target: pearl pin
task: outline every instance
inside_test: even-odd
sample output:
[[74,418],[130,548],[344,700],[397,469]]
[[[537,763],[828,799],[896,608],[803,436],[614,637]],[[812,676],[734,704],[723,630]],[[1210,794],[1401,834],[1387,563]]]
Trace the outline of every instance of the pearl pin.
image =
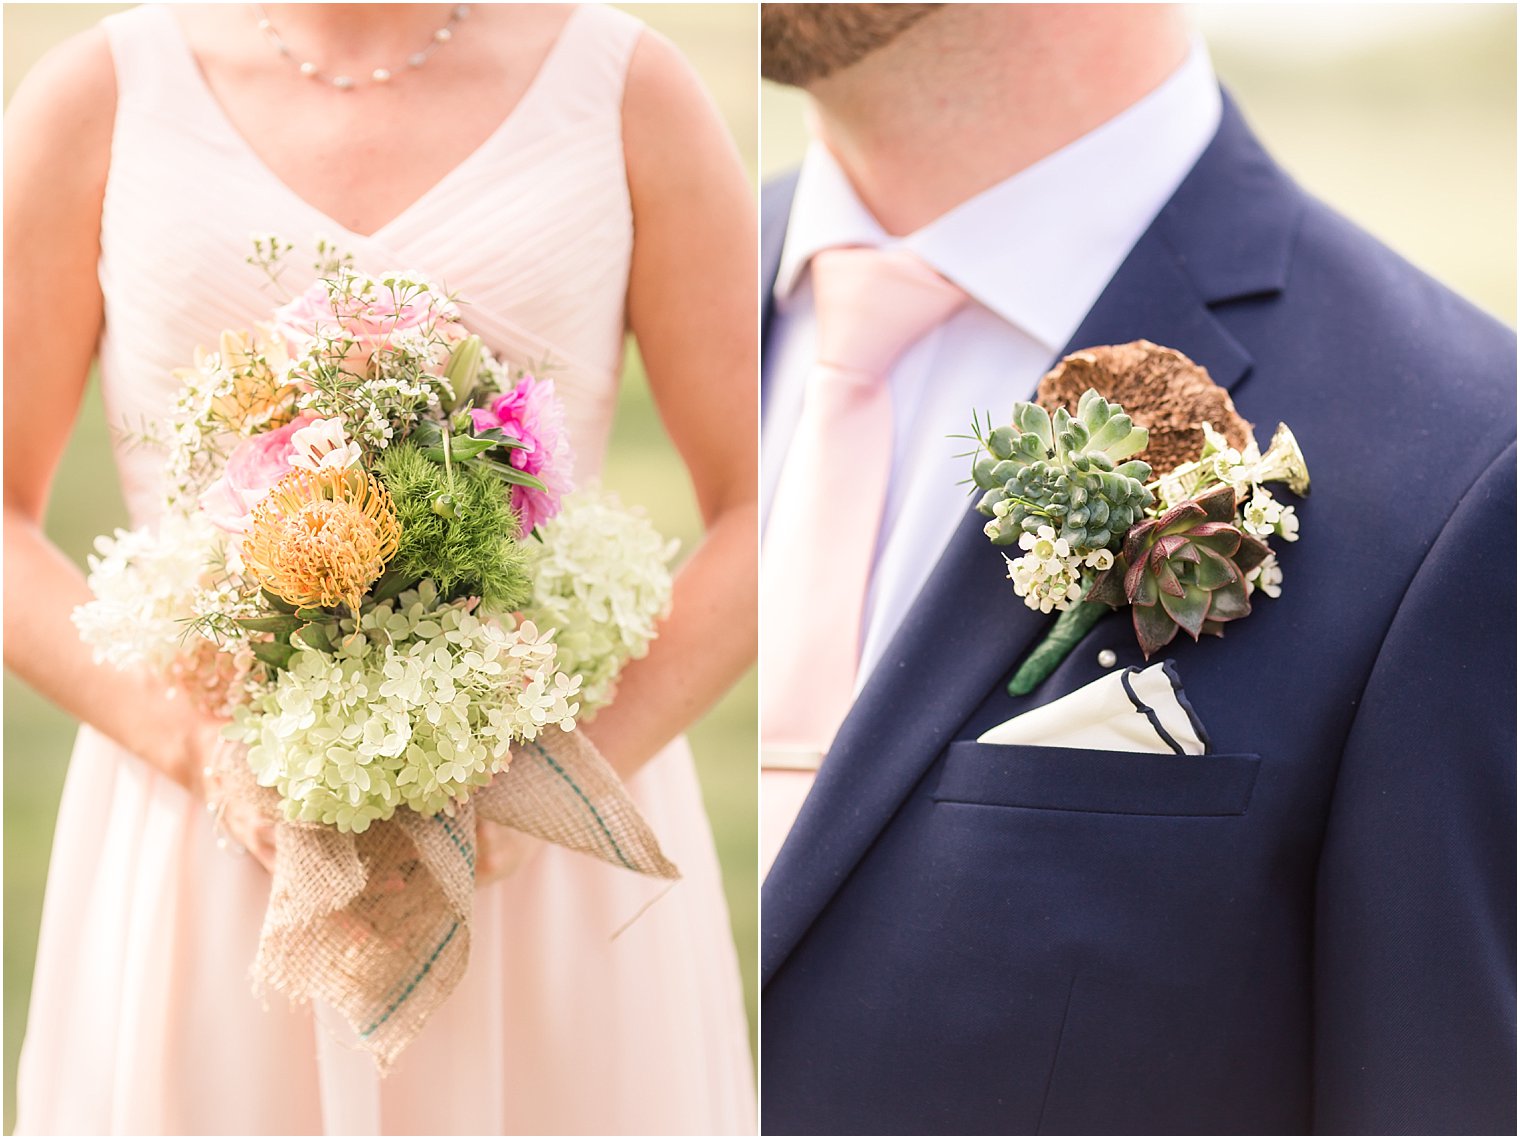
[[1105,649],[1098,653],[1097,658],[1099,665],[1104,668],[1113,668],[1117,663],[1117,655],[1113,650]]

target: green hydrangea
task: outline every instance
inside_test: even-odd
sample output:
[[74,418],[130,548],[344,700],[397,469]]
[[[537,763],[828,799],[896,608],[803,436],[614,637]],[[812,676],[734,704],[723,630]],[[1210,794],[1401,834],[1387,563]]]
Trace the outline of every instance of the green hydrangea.
[[254,690],[251,703],[237,710],[226,735],[249,745],[248,760],[261,785],[277,788],[288,820],[328,824],[357,834],[404,806],[426,815],[448,810],[508,766],[512,744],[532,740],[550,726],[572,731],[579,708],[579,683],[560,670],[553,642],[529,621],[513,628],[480,619],[469,602],[444,602],[430,580],[341,625],[342,639],[335,653],[299,647],[284,670]]
[[677,544],[663,539],[643,514],[624,508],[615,495],[602,492],[581,492],[564,498],[560,513],[539,529],[543,541],[526,543],[535,592],[523,615],[542,628],[554,629],[561,666],[566,672],[581,676],[583,703],[589,711],[610,701],[616,677],[628,660],[643,657],[655,632],[655,621],[669,609],[672,585],[669,565]]

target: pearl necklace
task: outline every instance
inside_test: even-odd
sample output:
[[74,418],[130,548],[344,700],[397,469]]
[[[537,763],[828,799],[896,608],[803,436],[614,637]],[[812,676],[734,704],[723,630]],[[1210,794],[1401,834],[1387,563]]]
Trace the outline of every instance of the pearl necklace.
[[[278,53],[295,65],[302,76],[326,82],[339,91],[347,92],[356,88],[356,80],[347,74],[329,75],[314,62],[300,59],[273,26],[262,4],[253,4],[259,28]],[[414,70],[421,68],[433,54],[453,38],[455,27],[469,15],[469,5],[460,4],[453,7],[447,23],[433,32],[426,46],[407,57],[404,66]],[[391,68],[377,67],[370,72],[369,80],[377,84],[384,84],[392,79],[394,72]]]

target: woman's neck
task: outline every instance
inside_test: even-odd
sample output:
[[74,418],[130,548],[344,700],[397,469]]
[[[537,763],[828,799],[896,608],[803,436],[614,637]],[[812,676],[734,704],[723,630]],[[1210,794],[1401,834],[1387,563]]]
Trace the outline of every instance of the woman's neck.
[[[356,62],[376,66],[393,57],[398,62],[423,49],[438,30],[449,25],[455,4],[378,3],[328,4],[285,3],[263,5],[265,14],[278,34],[296,54],[332,63]],[[456,28],[463,35],[468,18]]]
[[950,4],[855,65],[810,85],[814,133],[829,147],[866,205],[890,234],[907,234],[1107,121],[1160,84],[1186,58],[1187,36],[1180,17],[1170,9],[1147,5]]

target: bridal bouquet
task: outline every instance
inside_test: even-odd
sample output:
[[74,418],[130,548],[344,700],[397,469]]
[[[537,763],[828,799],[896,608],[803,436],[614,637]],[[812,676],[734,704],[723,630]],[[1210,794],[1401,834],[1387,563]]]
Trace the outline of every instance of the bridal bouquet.
[[[277,822],[275,875],[254,978],[299,1000],[321,998],[343,1013],[384,1070],[458,981],[467,959],[478,820],[488,820],[656,877],[677,875],[615,776],[575,726],[610,698],[620,668],[645,652],[670,595],[670,547],[647,522],[604,493],[569,494],[571,462],[553,382],[505,367],[467,328],[454,301],[417,273],[362,274],[324,248],[319,279],[254,329],[227,332],[183,371],[168,430],[168,501],[159,525],[98,539],[89,580],[96,597],[74,619],[99,657],[122,669],[154,668],[230,724],[208,782],[221,798],[254,803]],[[277,280],[286,245],[267,237],[251,259]]]
[[1298,540],[1296,507],[1277,500],[1267,484],[1281,484],[1297,496],[1309,492],[1308,467],[1290,429],[1280,423],[1264,454],[1225,390],[1182,353],[1143,341],[1073,352],[1039,381],[1035,402],[1016,403],[1008,425],[974,424],[973,480],[987,535],[996,546],[1018,546],[1021,556],[1006,559],[1014,591],[1031,609],[1061,613],[1052,630],[1021,665],[1008,686],[1012,695],[1026,695],[1047,677],[1103,614],[1128,607],[1141,650],[1147,659],[1185,632],[1195,640],[1202,634],[1222,635],[1225,624],[1251,614],[1251,595],[1279,596],[1282,574],[1268,539]]

